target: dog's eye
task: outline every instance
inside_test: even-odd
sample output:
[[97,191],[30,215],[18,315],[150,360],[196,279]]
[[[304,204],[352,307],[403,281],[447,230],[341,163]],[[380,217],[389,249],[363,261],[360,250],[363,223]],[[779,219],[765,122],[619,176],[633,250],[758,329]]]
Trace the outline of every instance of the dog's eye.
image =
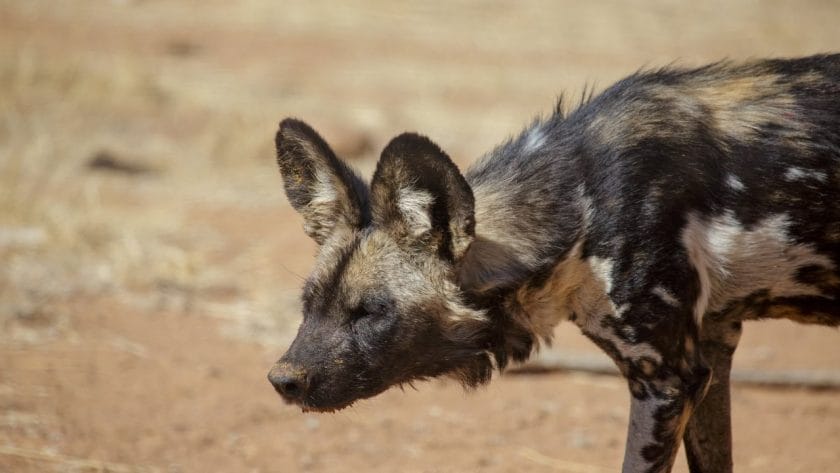
[[358,320],[370,315],[363,304],[356,305],[356,307],[349,311],[349,319],[352,321]]
[[364,305],[366,311],[370,314],[379,317],[385,317],[391,312],[392,308],[391,302],[386,299],[380,298],[377,298],[368,299]]
[[349,320],[358,320],[367,317],[385,317],[389,312],[389,304],[385,301],[381,300],[378,298],[370,298],[372,299],[365,300],[359,303],[356,307],[349,311]]

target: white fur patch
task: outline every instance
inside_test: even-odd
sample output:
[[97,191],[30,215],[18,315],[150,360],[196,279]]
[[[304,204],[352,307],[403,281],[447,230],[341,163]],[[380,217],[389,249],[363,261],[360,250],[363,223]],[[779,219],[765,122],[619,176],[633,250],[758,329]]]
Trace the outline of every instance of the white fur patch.
[[528,130],[523,148],[523,152],[528,153],[538,150],[542,146],[543,146],[546,140],[546,135],[539,127],[535,127]]
[[604,283],[605,291],[608,295],[611,291],[612,287],[612,275],[614,263],[611,259],[605,259],[593,256],[588,259],[588,263],[592,269],[595,276],[599,278]]
[[688,222],[682,233],[682,241],[687,251],[691,263],[697,272],[700,280],[700,295],[694,306],[695,318],[699,326],[706,311],[721,311],[728,303],[745,297],[758,290],[768,290],[771,297],[807,295],[821,295],[817,288],[797,282],[795,277],[798,269],[804,266],[815,265],[833,269],[834,265],[827,256],[816,253],[812,246],[793,243],[787,233],[790,222],[786,214],[773,215],[759,222],[748,230],[737,221],[730,210],[721,215],[705,220],[693,214],[688,216]]
[[316,171],[314,187],[311,202],[313,204],[322,204],[334,202],[337,198],[337,195],[334,183],[330,174],[320,169]]
[[663,201],[663,192],[661,188],[657,186],[653,186],[648,194],[645,198],[642,204],[643,206],[643,211],[646,216],[653,217],[658,213],[661,206],[661,202]]
[[621,305],[616,307],[614,304],[612,305],[614,312],[614,316],[618,318],[619,318],[626,312],[631,309],[631,304],[627,303]]
[[430,230],[432,226],[430,210],[434,199],[430,193],[412,188],[403,188],[399,190],[397,204],[411,232],[414,236],[418,236]]
[[473,309],[464,304],[460,298],[461,291],[459,287],[448,279],[442,278],[443,280],[441,287],[446,306],[449,312],[448,319],[451,323],[458,323],[470,321],[475,322],[489,322],[486,311]]
[[608,258],[606,259],[594,256],[588,258],[587,262],[591,269],[593,275],[599,282],[603,284],[603,290],[607,301],[611,310],[609,311],[614,317],[619,318],[632,307],[628,302],[617,307],[609,296],[613,286],[612,274],[614,266],[613,260]]
[[730,173],[726,177],[726,185],[731,189],[737,191],[741,191],[745,189],[745,186],[741,180],[735,175]]
[[659,285],[653,288],[651,292],[655,295],[659,297],[662,301],[669,305],[673,307],[680,307],[680,302],[676,296],[669,290],[663,286]]
[[592,221],[592,218],[595,212],[593,199],[587,195],[586,190],[583,184],[579,184],[576,189],[576,193],[582,217],[582,231],[585,233],[588,229]]
[[472,309],[461,303],[455,300],[447,299],[446,306],[449,311],[448,318],[449,322],[453,323],[476,322],[489,322],[486,312]]
[[790,167],[785,171],[784,178],[788,181],[793,181],[811,179],[821,182],[825,182],[829,177],[823,171],[809,170],[797,167]]

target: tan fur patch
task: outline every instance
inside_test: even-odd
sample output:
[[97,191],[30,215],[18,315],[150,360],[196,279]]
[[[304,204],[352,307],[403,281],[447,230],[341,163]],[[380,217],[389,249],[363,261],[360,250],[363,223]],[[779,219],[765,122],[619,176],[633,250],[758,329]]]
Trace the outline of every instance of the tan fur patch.
[[515,296],[524,309],[522,324],[530,329],[534,334],[543,339],[550,339],[556,326],[560,321],[568,319],[572,314],[576,315],[575,323],[587,333],[612,342],[629,359],[648,358],[661,363],[661,355],[649,343],[629,343],[608,328],[603,327],[599,322],[599,316],[604,315],[618,317],[626,307],[616,307],[607,294],[607,282],[594,269],[590,261],[582,259],[582,242],[578,242],[564,259],[557,265],[548,281],[538,289],[520,289]]
[[516,298],[527,314],[526,326],[536,335],[544,339],[550,339],[554,329],[559,322],[568,319],[574,313],[583,317],[606,296],[602,288],[596,284],[590,267],[580,258],[582,243],[578,242],[568,256],[556,266],[549,280],[541,288],[522,288],[516,294]]
[[778,75],[766,74],[765,75],[736,77],[712,81],[708,84],[688,85],[684,92],[693,96],[710,111],[716,126],[724,136],[743,141],[749,140],[764,126],[769,123],[777,124],[792,133],[802,132],[803,123],[795,118],[796,102],[788,87],[780,84]]

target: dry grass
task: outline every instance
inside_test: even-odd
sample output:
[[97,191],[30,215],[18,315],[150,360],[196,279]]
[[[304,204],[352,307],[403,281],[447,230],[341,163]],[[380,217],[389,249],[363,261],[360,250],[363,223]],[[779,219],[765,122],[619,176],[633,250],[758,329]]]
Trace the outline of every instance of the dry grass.
[[[223,116],[181,98],[176,106],[165,97],[181,92],[164,86],[136,61],[104,59],[89,55],[56,59],[44,57],[43,53],[23,49],[0,58],[0,99],[4,111],[0,128],[0,214],[0,291],[4,305],[1,316],[25,316],[66,297],[110,291],[140,294],[150,300],[183,299],[176,303],[188,305],[193,294],[206,287],[238,286],[252,282],[241,278],[247,269],[221,268],[208,256],[224,243],[224,236],[208,225],[185,227],[191,212],[202,205],[261,208],[266,202],[277,204],[278,195],[270,196],[273,186],[252,177],[262,165],[257,159],[271,156],[268,127],[236,110]],[[151,170],[147,175],[133,176],[90,169],[87,162],[100,151]]]

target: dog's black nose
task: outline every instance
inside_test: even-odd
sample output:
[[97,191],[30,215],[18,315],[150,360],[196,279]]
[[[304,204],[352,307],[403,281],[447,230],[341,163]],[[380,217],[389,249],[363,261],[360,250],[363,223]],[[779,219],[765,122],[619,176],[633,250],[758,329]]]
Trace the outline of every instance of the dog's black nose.
[[287,401],[294,402],[302,400],[306,393],[308,386],[306,371],[294,368],[289,363],[279,363],[274,365],[268,374],[268,379],[274,387],[277,392]]

